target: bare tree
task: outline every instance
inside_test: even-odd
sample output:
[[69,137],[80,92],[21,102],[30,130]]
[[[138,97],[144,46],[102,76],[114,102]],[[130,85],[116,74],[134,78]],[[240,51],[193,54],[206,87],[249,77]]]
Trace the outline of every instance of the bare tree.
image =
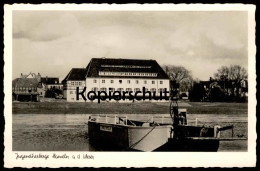
[[237,80],[235,81],[240,82],[242,80],[246,80],[248,76],[247,70],[244,68],[238,65],[233,65],[231,66],[230,67],[230,79],[233,80]]
[[230,71],[229,67],[225,66],[223,66],[216,71],[218,72],[214,74],[215,79],[221,81],[229,80],[230,78]]
[[241,81],[243,80],[247,80],[248,76],[247,70],[244,68],[238,65],[231,65],[228,67],[229,66],[224,66],[220,67],[214,75],[215,79],[223,82],[224,87],[223,87],[226,93],[228,92],[228,89],[232,89],[231,90],[232,95],[235,95],[235,91],[238,96],[239,94],[239,90],[241,87]]
[[247,70],[244,68],[238,65],[230,65],[232,66],[227,67],[229,66],[223,66],[218,69],[217,73],[214,74],[216,80],[223,81],[230,80],[234,81],[239,82],[242,80],[246,80],[247,78]]
[[164,64],[163,68],[165,72],[166,72],[169,77],[171,81],[175,81],[178,84],[181,91],[187,91],[191,88],[193,81],[191,74],[191,72],[184,67],[183,66],[165,65]]

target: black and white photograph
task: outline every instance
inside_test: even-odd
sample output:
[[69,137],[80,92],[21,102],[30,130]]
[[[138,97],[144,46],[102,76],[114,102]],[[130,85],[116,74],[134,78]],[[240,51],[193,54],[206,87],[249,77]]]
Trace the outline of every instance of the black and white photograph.
[[[101,154],[123,155],[119,161],[111,157],[111,164],[134,156],[139,160],[144,156],[161,156],[158,165],[165,167],[162,156],[172,160],[180,155],[180,160],[187,154],[191,160],[207,158],[214,160],[223,160],[224,167],[227,159],[234,160],[229,166],[254,166],[255,162],[256,119],[255,74],[255,22],[254,17],[255,9],[254,5],[239,5],[232,7],[227,5],[218,10],[214,5],[187,5],[183,7],[171,4],[163,5],[128,5],[101,5],[87,6],[75,5],[70,8],[64,5],[44,5],[24,5],[5,6],[5,27],[10,26],[5,32],[5,68],[4,75],[8,74],[9,78],[5,78],[5,117],[6,121],[5,142],[9,145],[4,153],[21,165],[36,167],[37,163],[33,164],[28,162],[39,161],[39,166],[44,166],[44,162],[50,167],[63,161],[63,167],[70,161],[74,167],[78,159],[89,166],[102,160]],[[189,164],[189,159],[185,163],[169,163],[170,166],[193,166],[194,161]],[[143,166],[158,166],[150,158]],[[209,163],[204,162],[205,166],[217,166],[221,161]],[[142,163],[135,165],[129,161],[128,166],[140,166]],[[244,161],[245,156],[251,156],[250,160]],[[221,154],[225,157],[215,157]],[[7,162],[9,168],[12,162]],[[205,155],[216,156],[211,158]]]

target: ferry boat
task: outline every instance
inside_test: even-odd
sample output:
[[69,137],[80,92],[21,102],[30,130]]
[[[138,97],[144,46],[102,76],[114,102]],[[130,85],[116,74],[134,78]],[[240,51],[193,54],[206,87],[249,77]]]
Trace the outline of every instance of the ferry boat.
[[155,117],[153,117],[147,121],[140,121],[128,119],[127,116],[123,117],[107,115],[91,115],[88,121],[88,136],[91,144],[95,146],[103,147],[110,150],[121,151],[137,150],[138,151],[217,151],[219,146],[220,136],[220,132],[231,128],[233,133],[233,125],[225,127],[221,127],[217,125],[213,127],[197,126],[187,125],[186,109],[179,109],[177,101],[175,102],[177,103],[171,102],[170,107],[170,113],[171,123],[164,123],[165,116],[157,117],[162,122],[155,122]]
[[[100,146],[117,149],[121,151],[129,150],[146,151],[152,151],[162,146],[167,143],[171,133],[172,125],[168,124],[160,124],[153,122],[144,122],[132,120],[128,120],[125,116],[125,118],[115,116],[115,122],[113,123],[106,122],[100,121],[102,116],[97,117],[93,118],[88,121],[88,135],[91,143],[96,144]],[[105,116],[106,120],[110,116]]]

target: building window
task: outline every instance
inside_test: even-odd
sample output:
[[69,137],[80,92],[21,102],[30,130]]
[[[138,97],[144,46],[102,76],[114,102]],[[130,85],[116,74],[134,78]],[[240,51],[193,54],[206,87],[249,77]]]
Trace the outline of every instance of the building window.
[[128,92],[132,91],[132,88],[126,88],[127,93]]
[[127,80],[127,83],[130,84],[130,80]]
[[70,94],[73,94],[73,91],[70,91]]
[[100,91],[105,91],[106,93],[107,89],[105,88],[100,88]]
[[119,80],[119,83],[122,84],[122,80]]
[[155,84],[155,81],[152,81],[152,84]]
[[80,87],[82,84],[82,82],[79,82]]
[[95,79],[94,78],[93,83],[97,83],[97,80]]
[[135,92],[140,91],[140,88],[135,88],[134,90]]
[[163,81],[160,81],[160,84],[163,84]]
[[158,90],[159,94],[161,91],[162,93],[164,89],[163,88],[159,88]]
[[71,82],[71,85],[74,85],[74,82]]
[[123,88],[118,88],[117,91],[122,92],[123,90]]
[[114,83],[114,80],[109,81],[112,83]]
[[96,87],[92,88],[92,91],[96,92],[95,93],[99,90],[97,89],[99,88]]
[[139,80],[136,80],[136,84],[140,83],[139,82]]
[[110,93],[111,92],[114,92],[115,90],[115,88],[109,88]]
[[102,80],[102,83],[105,83],[105,80]]
[[155,88],[151,88],[150,90],[152,93],[157,91],[156,90]]
[[147,81],[145,79],[144,84],[147,84]]

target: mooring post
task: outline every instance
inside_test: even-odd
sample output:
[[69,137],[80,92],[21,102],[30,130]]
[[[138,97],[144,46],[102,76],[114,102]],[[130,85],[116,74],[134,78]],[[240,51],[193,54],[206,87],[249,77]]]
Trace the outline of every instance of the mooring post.
[[151,120],[152,123],[154,120],[152,115]]
[[220,138],[220,133],[219,128],[222,128],[218,125],[217,125],[215,126],[214,127],[214,137],[216,138]]
[[162,125],[164,121],[164,116],[162,116]]
[[127,115],[126,117],[126,126],[127,124]]
[[196,120],[195,124],[197,127],[197,117]]
[[105,120],[107,124],[107,115],[105,115]]
[[232,139],[234,135],[233,125],[232,126]]
[[114,122],[116,125],[116,119],[117,115],[115,115],[115,119]]

